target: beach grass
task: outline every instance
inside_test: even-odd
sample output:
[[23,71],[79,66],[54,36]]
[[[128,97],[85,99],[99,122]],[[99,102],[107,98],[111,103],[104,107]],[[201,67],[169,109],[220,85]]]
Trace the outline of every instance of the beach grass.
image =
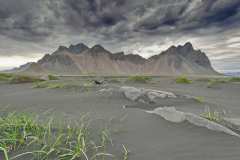
[[0,73],[0,81],[10,81],[13,76],[13,74],[7,73]]
[[205,101],[204,97],[198,96],[199,97],[194,97],[194,100],[199,103],[204,103]]
[[[54,123],[54,119],[51,119],[45,122],[41,122],[33,116],[29,114],[21,113],[8,113],[10,114],[5,114],[0,117],[0,151],[2,151],[6,160],[29,159],[40,159],[45,160],[53,158],[61,160],[78,160],[76,159],[91,160],[104,159],[107,157],[116,157],[112,154],[107,152],[107,147],[109,144],[112,145],[111,137],[109,131],[105,129],[96,133],[89,129],[89,123],[87,123],[82,120],[74,124],[70,123],[65,126],[57,125]],[[97,139],[91,134],[100,135]]]
[[207,88],[213,88],[219,84],[223,84],[229,82],[229,79],[224,78],[222,79],[210,79],[208,83],[207,84]]
[[48,77],[49,80],[59,80],[59,78],[57,76],[49,74]]
[[202,112],[201,117],[202,117],[211,121],[219,123],[221,122],[221,117],[220,117],[218,112],[214,111],[208,111],[203,113]]
[[130,76],[128,77],[128,81],[132,82],[141,83],[147,83],[151,81],[152,79],[150,76],[138,75],[134,76]]
[[11,79],[8,81],[12,84],[16,84],[27,83],[32,83],[44,81],[44,80],[40,78],[35,76],[23,75],[13,75]]
[[185,76],[180,76],[176,78],[175,82],[179,84],[190,84],[193,82]]
[[42,88],[57,89],[61,89],[69,87],[67,86],[68,85],[62,82],[52,82],[47,81],[43,82],[38,82],[34,83],[33,87],[31,88]]
[[229,81],[232,82],[240,82],[240,77],[233,77],[229,78]]
[[80,88],[85,90],[88,91],[95,86],[93,85],[95,84],[88,82],[86,82],[82,84],[78,84],[74,82],[69,83],[71,82],[51,81],[46,81],[42,82],[37,82],[33,84],[32,88],[37,88],[41,89],[39,88],[55,89],[80,89]]

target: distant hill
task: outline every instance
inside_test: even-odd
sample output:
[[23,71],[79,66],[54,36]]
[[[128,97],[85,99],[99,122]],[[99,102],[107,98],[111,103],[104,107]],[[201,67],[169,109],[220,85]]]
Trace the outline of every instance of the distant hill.
[[46,74],[52,73],[55,74],[71,74],[76,75],[76,74],[121,75],[137,74],[160,75],[169,75],[192,74],[213,75],[217,73],[213,68],[206,54],[199,50],[195,50],[189,42],[182,46],[172,46],[165,51],[159,54],[146,59],[138,55],[131,54],[127,54],[127,55],[122,52],[116,53],[112,53],[100,45],[96,45],[91,48],[81,43],[76,45],[71,45],[70,47],[60,46],[55,52],[51,54],[47,54],[36,63],[29,63],[21,66],[11,71],[16,72]]

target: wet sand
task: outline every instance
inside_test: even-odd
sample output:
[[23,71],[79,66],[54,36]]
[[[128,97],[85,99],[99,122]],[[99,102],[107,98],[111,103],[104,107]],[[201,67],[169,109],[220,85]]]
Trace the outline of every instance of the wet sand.
[[[187,122],[179,123],[174,123],[167,121],[160,116],[146,113],[145,110],[151,110],[156,107],[172,106],[181,111],[186,111],[198,114],[203,112],[206,105],[215,110],[226,112],[230,117],[240,118],[240,97],[239,92],[240,88],[240,84],[230,83],[220,84],[213,88],[207,88],[207,82],[195,81],[191,84],[176,84],[173,78],[164,77],[154,79],[153,83],[143,84],[132,83],[122,84],[108,84],[105,86],[98,86],[91,90],[84,92],[80,90],[64,89],[33,89],[31,84],[20,84],[16,85],[0,84],[0,105],[3,109],[7,106],[7,111],[15,111],[39,113],[43,113],[47,110],[51,110],[56,116],[60,116],[62,120],[66,117],[77,118],[83,114],[89,113],[90,118],[99,121],[105,121],[111,125],[112,131],[112,136],[115,148],[121,149],[123,144],[131,151],[129,160],[177,160],[181,159],[188,160],[238,160],[240,156],[239,147],[240,149],[240,139],[236,137],[219,132],[209,130],[205,128],[195,126]],[[138,88],[145,88],[172,92],[179,95],[187,95],[203,97],[205,103],[201,103],[191,100],[178,99],[172,100],[163,100],[154,105],[148,105],[128,100],[122,94],[118,93],[109,94],[104,92],[99,92],[100,89],[122,86],[134,86]],[[127,109],[122,106],[129,106]],[[78,81],[80,79],[74,78]]]

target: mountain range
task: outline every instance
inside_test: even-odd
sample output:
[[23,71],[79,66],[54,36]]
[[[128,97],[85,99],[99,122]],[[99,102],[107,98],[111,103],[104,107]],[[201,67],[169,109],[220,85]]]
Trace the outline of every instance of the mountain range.
[[190,42],[186,43],[187,44],[176,46],[172,46],[165,51],[157,55],[155,55],[147,59],[135,54],[124,54],[123,52],[115,53],[110,52],[100,45],[96,45],[90,48],[84,44],[80,43],[75,45],[70,45],[69,47],[61,46],[53,53],[44,55],[39,61],[31,63],[26,64],[14,69],[13,72],[18,72],[38,74],[58,74],[73,75],[86,74],[109,75],[127,75],[134,74],[157,75],[169,75],[192,74],[198,74],[205,75],[210,74],[212,75],[217,73],[213,68],[208,58],[205,53],[200,50],[195,50]]

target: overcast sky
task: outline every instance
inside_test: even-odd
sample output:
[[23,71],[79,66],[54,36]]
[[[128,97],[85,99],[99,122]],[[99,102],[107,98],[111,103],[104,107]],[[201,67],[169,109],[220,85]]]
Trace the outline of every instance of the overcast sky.
[[101,44],[106,48],[114,52],[121,51],[128,53],[137,53],[145,57],[158,54],[172,45],[183,44],[188,41],[192,42],[195,48],[203,50],[208,55],[216,69],[220,71],[240,71],[240,0],[0,0],[0,69],[5,69],[25,63],[28,61],[35,61],[45,54],[53,52],[59,45],[68,45],[82,42],[91,47],[93,44]]

